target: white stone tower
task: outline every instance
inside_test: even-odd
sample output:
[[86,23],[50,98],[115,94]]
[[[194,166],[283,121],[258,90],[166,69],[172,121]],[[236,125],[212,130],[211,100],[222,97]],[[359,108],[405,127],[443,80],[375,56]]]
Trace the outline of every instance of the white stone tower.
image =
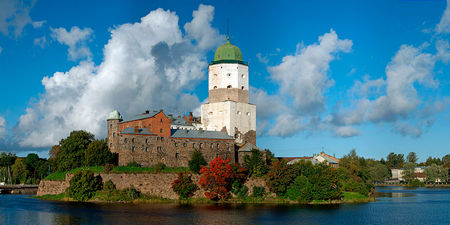
[[214,60],[210,64],[208,68],[209,76],[209,103],[201,105],[201,119],[204,130],[225,131],[231,136],[235,137],[237,143],[250,142],[256,145],[256,106],[249,103],[249,79],[248,64],[243,61],[242,54],[239,48],[229,42],[229,38],[227,36],[227,42],[216,50]]

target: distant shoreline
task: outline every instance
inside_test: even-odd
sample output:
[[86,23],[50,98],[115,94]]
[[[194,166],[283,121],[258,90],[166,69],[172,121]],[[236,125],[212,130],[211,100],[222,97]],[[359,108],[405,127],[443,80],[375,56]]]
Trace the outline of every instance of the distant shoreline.
[[[450,188],[450,184],[426,184],[421,187],[433,188]],[[410,187],[406,184],[374,184],[375,187],[389,187],[393,186]],[[409,186],[412,187],[414,186]]]

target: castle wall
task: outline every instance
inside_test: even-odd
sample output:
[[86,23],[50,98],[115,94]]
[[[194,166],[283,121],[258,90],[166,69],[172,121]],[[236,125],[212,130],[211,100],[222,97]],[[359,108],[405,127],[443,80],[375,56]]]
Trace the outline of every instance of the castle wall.
[[[179,176],[175,173],[144,173],[130,174],[120,173],[118,174],[114,173],[106,174],[102,173],[101,175],[103,183],[110,179],[114,183],[119,190],[128,188],[132,186],[142,193],[170,199],[178,199],[178,195],[171,189],[171,183]],[[37,195],[40,196],[47,194],[59,194],[65,192],[65,189],[69,187],[69,182],[73,175],[67,173],[65,181],[52,181],[42,180],[40,183]],[[266,188],[266,192],[269,191],[264,180],[261,178],[250,178],[245,184],[249,189],[249,194],[252,194],[253,186],[261,186]],[[200,190],[196,191],[193,197],[196,198],[204,198],[204,190]],[[193,182],[198,185],[200,175],[193,174],[192,177]]]
[[127,163],[135,161],[143,166],[152,166],[158,163],[163,163],[167,166],[172,167],[187,167],[193,151],[197,149],[201,151],[206,161],[210,162],[216,157],[220,155],[225,158],[229,158],[233,162],[235,161],[234,144],[234,140],[206,139],[196,139],[172,138],[144,135],[120,135],[119,144],[119,165],[126,165]]

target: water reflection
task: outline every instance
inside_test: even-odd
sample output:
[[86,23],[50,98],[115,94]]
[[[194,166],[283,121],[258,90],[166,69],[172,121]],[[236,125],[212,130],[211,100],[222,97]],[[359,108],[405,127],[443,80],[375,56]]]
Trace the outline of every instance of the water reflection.
[[16,195],[0,195],[0,224],[430,224],[450,224],[448,213],[450,209],[450,189],[428,189],[424,188],[410,189],[399,187],[389,187],[387,188],[377,188],[378,194],[377,202],[361,204],[325,205],[303,205],[249,204],[188,205],[168,204],[103,204],[43,201]]

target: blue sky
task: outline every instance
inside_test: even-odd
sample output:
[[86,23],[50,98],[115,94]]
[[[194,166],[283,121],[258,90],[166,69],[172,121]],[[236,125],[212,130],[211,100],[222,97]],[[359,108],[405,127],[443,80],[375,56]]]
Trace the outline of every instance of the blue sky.
[[412,150],[423,160],[428,156],[441,157],[450,152],[449,130],[450,126],[449,108],[450,84],[449,72],[450,50],[448,43],[450,30],[450,15],[445,1],[347,1],[338,3],[334,1],[256,1],[63,1],[22,1],[0,0],[0,74],[2,81],[0,100],[0,151],[12,151],[22,155],[35,151],[45,157],[48,149],[74,129],[85,129],[103,138],[106,131],[104,119],[109,111],[117,109],[126,117],[145,110],[162,108],[175,113],[198,112],[198,105],[207,98],[207,63],[212,60],[215,49],[225,41],[227,19],[230,23],[231,42],[239,47],[250,66],[251,101],[257,105],[258,145],[262,148],[270,148],[277,156],[298,156],[311,155],[322,150],[340,157],[354,147],[360,155],[379,159],[391,152],[407,154]]

